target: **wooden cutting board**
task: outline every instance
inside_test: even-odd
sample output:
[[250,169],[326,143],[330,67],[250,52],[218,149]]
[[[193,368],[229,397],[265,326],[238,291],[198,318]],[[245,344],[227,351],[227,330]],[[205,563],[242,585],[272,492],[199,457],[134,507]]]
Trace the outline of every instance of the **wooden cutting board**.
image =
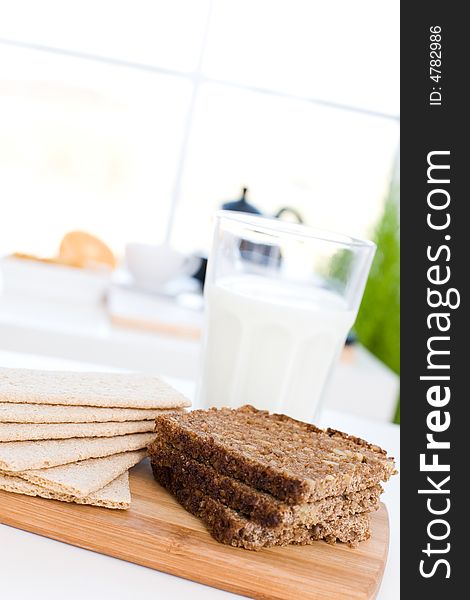
[[132,508],[127,511],[116,511],[31,497],[0,491],[0,522],[64,542],[222,589],[259,599],[333,600],[342,599],[368,600],[374,598],[379,588],[387,556],[389,531],[387,510],[383,505],[371,518],[372,538],[354,550],[343,544],[329,545],[323,542],[316,542],[310,546],[292,546],[254,552],[218,544],[209,534],[199,520],[188,513],[162,488],[153,480],[147,459],[131,470]]

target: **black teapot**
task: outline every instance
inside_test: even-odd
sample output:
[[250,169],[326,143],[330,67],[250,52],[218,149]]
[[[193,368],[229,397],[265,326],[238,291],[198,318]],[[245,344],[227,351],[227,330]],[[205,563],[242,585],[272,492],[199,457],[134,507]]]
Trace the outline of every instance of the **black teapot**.
[[[266,244],[255,243],[244,240],[240,244],[240,252],[243,258],[248,261],[255,264],[269,264],[279,266],[282,259],[279,249]],[[244,186],[241,197],[237,200],[227,202],[222,205],[222,209],[248,213],[263,216],[269,215],[263,215],[259,209],[247,201],[246,197],[248,189]],[[271,217],[277,219],[287,213],[292,214],[298,223],[304,223],[300,214],[296,209],[289,207],[282,207]]]
[[[257,244],[245,240],[240,243],[240,252],[244,259],[253,263],[264,264],[271,263],[279,266],[282,258],[278,249],[265,244]],[[224,210],[229,210],[270,217],[264,214],[256,207],[252,204],[248,202],[246,198],[248,189],[244,187],[240,198],[236,200],[226,202],[220,207]],[[299,224],[303,223],[302,217],[298,211],[291,207],[282,207],[271,218],[280,218],[286,214],[291,214]],[[194,278],[199,281],[202,287],[204,286],[207,264],[207,257],[201,257],[201,262],[197,272],[193,274]]]
[[[242,212],[264,216],[268,216],[270,215],[265,215],[256,207],[252,204],[248,202],[246,198],[248,190],[245,186],[242,190],[242,194],[240,198],[236,200],[226,202],[222,205],[222,209]],[[296,221],[301,224],[303,223],[302,217],[297,210],[291,207],[281,207],[273,216],[273,218],[279,218],[285,214],[289,214],[293,215]]]

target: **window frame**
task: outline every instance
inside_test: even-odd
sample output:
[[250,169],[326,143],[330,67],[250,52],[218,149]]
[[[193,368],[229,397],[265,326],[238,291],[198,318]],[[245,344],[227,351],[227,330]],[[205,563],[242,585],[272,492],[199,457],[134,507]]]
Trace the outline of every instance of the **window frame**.
[[[257,94],[261,94],[305,102],[342,111],[348,111],[373,117],[395,121],[399,124],[400,120],[399,115],[384,113],[356,106],[338,103],[313,97],[294,94],[269,88],[247,85],[226,79],[215,78],[204,75],[203,68],[213,9],[213,0],[211,0],[208,6],[196,68],[190,72],[172,69],[105,56],[90,54],[64,48],[53,47],[11,39],[0,38],[0,45],[10,46],[87,60],[159,74],[171,75],[188,80],[191,84],[191,93],[183,129],[183,133],[173,182],[167,224],[166,222],[164,242],[168,244],[172,236],[178,204],[181,198],[182,183],[184,175],[190,138],[193,126],[196,104],[201,86],[208,83],[242,90]],[[397,146],[396,153],[400,150]]]

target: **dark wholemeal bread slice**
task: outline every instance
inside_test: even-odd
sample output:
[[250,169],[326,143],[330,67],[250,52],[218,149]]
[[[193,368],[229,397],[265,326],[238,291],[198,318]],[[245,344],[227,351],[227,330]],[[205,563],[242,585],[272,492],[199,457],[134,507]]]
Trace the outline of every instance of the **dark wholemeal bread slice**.
[[294,527],[271,528],[265,527],[245,517],[236,511],[208,496],[197,496],[179,480],[172,469],[168,467],[163,467],[152,464],[153,473],[156,481],[172,493],[184,508],[201,519],[215,539],[222,543],[251,550],[259,550],[263,548],[293,544],[306,545],[318,540],[324,540],[329,543],[340,541],[354,546],[370,537],[369,522],[369,513],[362,513],[319,523],[310,527],[301,525]]
[[257,490],[236,479],[217,473],[213,467],[196,461],[158,439],[151,444],[150,457],[153,465],[161,467],[169,467],[180,482],[196,496],[208,496],[237,511],[246,517],[268,527],[283,527],[297,525],[305,525],[309,526],[353,514],[375,510],[379,507],[379,496],[383,490],[379,484],[362,490],[324,498],[313,502],[289,505],[265,492]]
[[[361,439],[333,429],[322,430],[313,425],[298,421],[284,415],[270,414],[248,405],[237,409],[222,408],[218,409],[197,410],[183,414],[158,416],[154,424],[157,437],[192,458],[213,467],[218,473],[235,478],[290,504],[315,501],[323,498],[366,489],[388,479],[395,471],[394,461],[380,448]],[[150,444],[149,453],[154,452]]]

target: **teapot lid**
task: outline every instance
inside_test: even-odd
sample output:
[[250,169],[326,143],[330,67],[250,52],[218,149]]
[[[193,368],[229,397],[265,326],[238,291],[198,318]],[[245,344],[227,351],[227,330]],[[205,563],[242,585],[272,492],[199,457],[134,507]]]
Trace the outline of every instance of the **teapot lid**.
[[248,190],[246,187],[242,188],[242,193],[241,197],[237,200],[227,202],[222,205],[222,209],[226,210],[230,210],[248,213],[262,215],[261,211],[247,201],[246,197]]

